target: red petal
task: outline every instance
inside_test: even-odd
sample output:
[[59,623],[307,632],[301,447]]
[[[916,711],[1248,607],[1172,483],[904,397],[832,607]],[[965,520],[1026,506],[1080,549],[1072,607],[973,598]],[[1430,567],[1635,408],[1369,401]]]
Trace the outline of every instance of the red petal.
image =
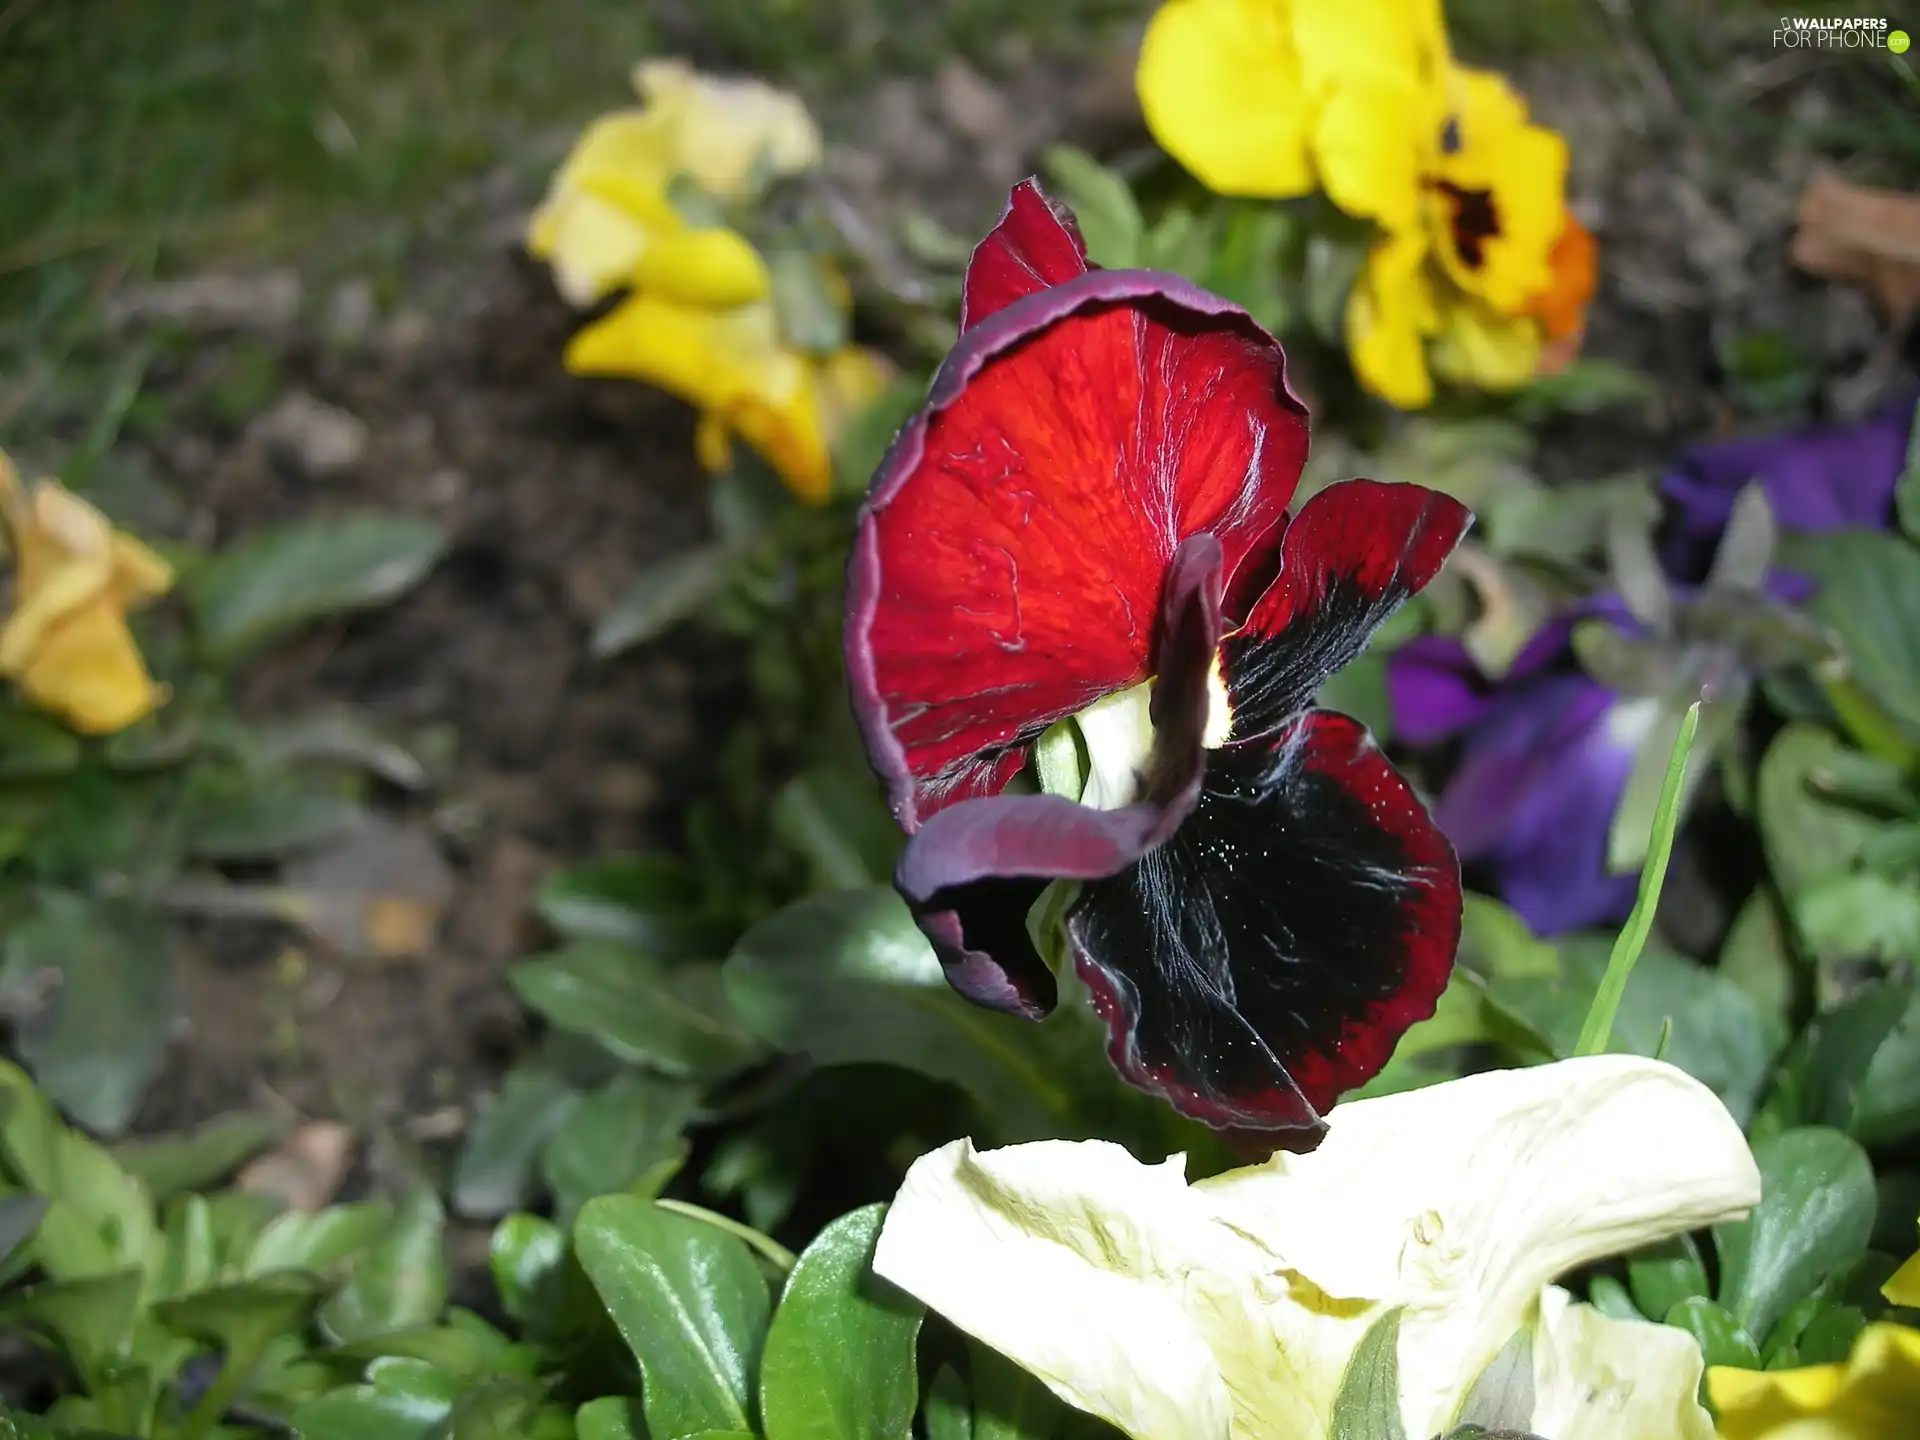
[[1307,706],[1326,679],[1362,653],[1374,632],[1403,602],[1430,582],[1471,523],[1472,513],[1452,498],[1417,485],[1355,480],[1333,484],[1310,499],[1292,521],[1282,543],[1279,573],[1251,610],[1244,628],[1228,642],[1225,666],[1234,715],[1232,739],[1240,743],[1266,735]]
[[1306,453],[1306,413],[1285,386],[1283,352],[1243,311],[1174,277],[1138,271],[1092,271],[980,322],[963,336],[934,381],[927,408],[901,431],[863,507],[850,566],[847,658],[856,709],[872,760],[906,829],[954,800],[998,792],[1021,766],[1020,752],[1049,724],[1145,677],[1164,575],[1181,540],[1207,530],[1220,540],[1228,595],[1239,570],[1272,565],[1272,548]]
[[1036,179],[1028,178],[1014,187],[999,221],[974,250],[965,275],[960,324],[963,331],[1021,298],[1086,273],[1091,267],[1072,212],[1046,198]]

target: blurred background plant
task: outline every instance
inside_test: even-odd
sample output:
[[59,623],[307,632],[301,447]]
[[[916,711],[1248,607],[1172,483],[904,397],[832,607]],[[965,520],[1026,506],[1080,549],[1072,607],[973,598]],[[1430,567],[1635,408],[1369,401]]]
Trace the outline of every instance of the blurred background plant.
[[1675,732],[1708,693],[1653,934],[1622,996],[1612,1048],[1663,1056],[1706,1082],[1748,1129],[1769,1192],[1753,1219],[1571,1278],[1596,1306],[1684,1327],[1717,1367],[1834,1366],[1911,1312],[1888,1283],[1920,1210],[1920,462],[1913,447],[1919,84],[1902,56],[1781,50],[1759,5],[1352,4],[1332,29],[1286,1],[718,0],[702,6],[284,3],[233,12],[120,0],[111,17],[29,2],[0,8],[6,201],[0,217],[0,435],[22,474],[4,490],[9,590],[0,664],[0,1000],[17,1060],[0,1114],[0,1328],[41,1348],[0,1352],[0,1387],[21,1434],[605,1437],[755,1431],[773,1440],[1064,1435],[1093,1427],[1020,1371],[862,1277],[884,1200],[913,1157],[942,1142],[1102,1136],[1206,1175],[1234,1163],[1224,1144],[1117,1084],[1078,996],[1037,1027],[960,1003],[887,882],[899,844],[849,720],[838,644],[846,534],[864,484],[953,336],[962,267],[1013,181],[1034,168],[1075,211],[1096,262],[1172,269],[1243,305],[1285,340],[1316,434],[1302,495],[1355,473],[1446,489],[1479,516],[1456,561],[1321,698],[1365,720],[1418,774],[1475,887],[1454,983],[1367,1094],[1572,1054],[1640,870]]

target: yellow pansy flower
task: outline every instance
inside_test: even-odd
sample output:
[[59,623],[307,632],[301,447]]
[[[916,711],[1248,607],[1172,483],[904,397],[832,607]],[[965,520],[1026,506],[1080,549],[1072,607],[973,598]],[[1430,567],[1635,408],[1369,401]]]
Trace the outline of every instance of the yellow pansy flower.
[[632,296],[599,321],[582,329],[568,346],[564,363],[574,373],[630,376],[695,404],[703,413],[695,441],[700,459],[709,470],[723,469],[729,459],[731,438],[736,434],[771,464],[795,495],[809,503],[823,502],[831,486],[831,445],[847,419],[884,388],[891,376],[884,360],[864,348],[850,346],[822,358],[805,353],[784,342],[773,305],[766,300],[721,311],[643,291]]
[[[1222,194],[1285,197],[1323,190],[1343,211],[1373,221],[1382,231],[1348,300],[1346,333],[1356,372],[1363,385],[1404,408],[1420,408],[1433,397],[1429,362],[1447,378],[1489,389],[1513,389],[1538,372],[1543,343],[1577,333],[1577,326],[1553,328],[1541,312],[1543,297],[1553,297],[1556,318],[1591,291],[1591,250],[1556,248],[1573,223],[1565,210],[1566,147],[1558,135],[1529,121],[1523,100],[1498,76],[1453,64],[1436,0],[1171,0],[1150,22],[1136,75],[1140,99],[1154,138],[1209,186]],[[1585,281],[1560,267],[1561,259],[1585,261]]]
[[[1718,1415],[1721,1440],[1904,1440],[1920,1432],[1920,1330],[1889,1323],[1869,1325],[1860,1333],[1846,1362],[1767,1372],[1715,1365],[1706,1372],[1707,1390]],[[1920,1307],[1920,1253],[1914,1254],[1882,1287],[1882,1295],[1895,1306]]]
[[1721,1440],[1904,1440],[1920,1432],[1920,1330],[1884,1322],[1865,1327],[1846,1362],[1775,1371],[1755,1371],[1717,1365],[1707,1370],[1707,1391],[1717,1413]]
[[720,225],[696,225],[671,202],[671,185],[684,176],[712,199],[733,202],[749,199],[754,179],[794,173],[818,162],[819,134],[798,98],[753,81],[716,79],[698,74],[676,60],[643,61],[634,76],[645,105],[605,116],[589,127],[564,163],[530,224],[526,245],[534,256],[551,262],[559,288],[570,303],[584,307],[619,288],[644,288],[693,303],[728,306],[756,300],[769,289],[765,267],[747,239]]
[[[1139,1440],[1331,1440],[1336,1401],[1363,1336],[1397,1312],[1397,1400],[1404,1434],[1426,1440],[1465,1422],[1571,1440],[1711,1440],[1712,1422],[1695,1397],[1704,1364],[1697,1343],[1675,1327],[1611,1319],[1551,1283],[1590,1261],[1741,1214],[1759,1200],[1760,1178],[1738,1124],[1705,1086],[1662,1061],[1614,1054],[1481,1075],[1337,1108],[1322,1146],[1190,1185],[1180,1157],[1148,1166],[1110,1142],[1047,1141],[979,1152],[963,1139],[917,1160],[889,1208],[874,1257],[874,1271],[1031,1372],[1059,1397]],[[1533,1381],[1475,1411],[1475,1382],[1518,1334],[1528,1339]]]
[[30,702],[54,714],[83,734],[111,734],[146,716],[167,698],[165,689],[151,681],[125,620],[128,611],[168,591],[174,578],[168,565],[136,539],[116,531],[97,509],[52,480],[42,480],[27,493],[10,461],[0,452],[0,513],[14,560],[12,609],[0,625],[0,674],[14,681]]

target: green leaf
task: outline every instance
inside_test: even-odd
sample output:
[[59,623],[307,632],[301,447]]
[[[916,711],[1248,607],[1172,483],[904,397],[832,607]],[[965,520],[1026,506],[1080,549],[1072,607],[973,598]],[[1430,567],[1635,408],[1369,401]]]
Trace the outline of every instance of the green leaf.
[[1880,828],[1877,821],[1823,794],[1818,779],[1845,764],[1852,752],[1833,734],[1810,724],[1789,725],[1773,740],[1760,764],[1757,780],[1758,821],[1770,868],[1789,901],[1812,881],[1847,871]]
[[13,930],[6,943],[6,965],[18,973],[45,973],[59,980],[51,1004],[17,1022],[16,1047],[47,1097],[93,1131],[116,1135],[130,1122],[161,1063],[178,1008],[168,936],[150,915],[129,905],[90,900],[67,892],[42,892],[32,915]]
[[1524,1323],[1485,1367],[1460,1406],[1457,1417],[1463,1425],[1473,1425],[1497,1432],[1522,1433],[1532,1422],[1537,1404],[1533,1351],[1533,1326]]
[[1909,988],[1905,1010],[1870,1051],[1870,1058],[1855,1090],[1852,1112],[1844,1122],[1849,1133],[1863,1145],[1874,1147],[1897,1145],[1920,1133],[1920,987]]
[[[1637,963],[1621,1001],[1609,1045],[1612,1051],[1653,1056],[1670,1026],[1664,1058],[1708,1085],[1740,1119],[1753,1113],[1785,1037],[1785,1027],[1725,977],[1664,949],[1649,949]],[[1568,936],[1558,948],[1559,973],[1551,978],[1532,976],[1490,983],[1491,998],[1546,1039],[1555,1055],[1571,1054],[1579,1026],[1610,957],[1603,936]]]
[[700,1430],[753,1430],[753,1385],[767,1328],[769,1305],[766,1285],[749,1250],[741,1241],[701,1222],[669,1213],[635,1197],[607,1196],[588,1202],[575,1225],[575,1253],[642,1369],[646,1427],[652,1436],[683,1436]]
[[906,423],[925,401],[930,378],[923,374],[905,376],[891,384],[846,421],[832,445],[835,494],[849,497],[864,494],[899,429]]
[[121,1167],[143,1181],[156,1204],[187,1191],[206,1189],[225,1178],[276,1140],[287,1128],[280,1117],[260,1112],[238,1112],[209,1119],[191,1129],[121,1141],[110,1150]]
[[652,1178],[652,1189],[660,1189],[684,1161],[687,1149],[682,1133],[699,1108],[700,1091],[688,1083],[638,1074],[621,1075],[597,1093],[582,1098],[550,1141],[542,1160],[542,1174],[554,1196],[556,1213],[563,1223],[593,1197],[627,1190]]
[[1049,1440],[1062,1431],[1069,1412],[1043,1383],[1009,1359],[969,1337],[970,1372],[975,1399],[972,1440]]
[[1515,398],[1516,413],[1528,424],[1537,424],[1552,416],[1563,414],[1587,415],[1622,406],[1646,404],[1659,393],[1656,382],[1646,374],[1598,355],[1579,358],[1555,373],[1532,380]]
[[1797,1365],[1843,1364],[1850,1356],[1854,1343],[1867,1323],[1865,1313],[1853,1306],[1824,1302],[1815,1307],[1813,1314],[1794,1342]]
[[0,783],[53,778],[72,770],[80,761],[82,750],[79,738],[56,722],[30,711],[9,707],[0,707]]
[[1920,956],[1920,878],[1900,879],[1871,871],[1823,877],[1808,884],[1793,898],[1792,911],[1804,938],[1817,954],[1853,959],[1873,959],[1892,962]]
[[1853,678],[1888,715],[1909,744],[1920,743],[1920,550],[1899,535],[1851,529],[1783,535],[1781,565],[1816,578],[1821,587],[1804,608],[1840,635]]
[[1060,197],[1074,213],[1090,260],[1106,268],[1133,268],[1141,264],[1144,226],[1139,208],[1126,181],[1082,150],[1068,145],[1055,145],[1042,154],[1042,165]]
[[1676,735],[1652,824],[1652,837],[1640,880],[1635,904],[1617,940],[1574,1049],[1575,1056],[1601,1054],[1607,1049],[1614,1019],[1634,965],[1650,933],[1679,817],[1681,795],[1688,753],[1700,720],[1700,703],[1690,705]]
[[681,864],[663,855],[613,857],[555,872],[542,883],[535,896],[535,907],[543,920],[567,937],[604,939],[639,946],[662,958],[678,958],[688,951],[694,928],[688,900],[695,883]]
[[922,1412],[927,1440],[973,1440],[973,1424],[971,1406],[966,1383],[951,1366],[942,1365],[935,1372],[928,1386]]
[[1228,207],[1203,280],[1206,288],[1242,306],[1261,326],[1276,334],[1288,326],[1291,308],[1282,281],[1284,254],[1295,230],[1293,218],[1282,207],[1261,203],[1239,203]]
[[363,822],[366,810],[349,800],[282,780],[259,785],[249,779],[202,770],[181,806],[180,827],[189,855],[205,861],[230,862],[279,859],[343,838]]
[[323,1353],[329,1363],[357,1368],[398,1358],[422,1363],[453,1381],[468,1382],[489,1374],[533,1374],[541,1362],[531,1347],[513,1343],[470,1312],[455,1309],[448,1311],[448,1324],[412,1326],[334,1347]]
[[288,1423],[301,1440],[438,1440],[451,1406],[450,1401],[384,1391],[370,1384],[333,1390],[296,1408]]
[[329,1206],[317,1212],[288,1211],[269,1222],[252,1243],[242,1267],[245,1274],[258,1276],[282,1269],[325,1273],[369,1253],[390,1232],[396,1220],[393,1206],[383,1202],[363,1202]]
[[1350,1357],[1332,1407],[1329,1440],[1406,1440],[1400,1412],[1397,1353],[1402,1307],[1393,1307],[1371,1325]]
[[1644,1316],[1666,1316],[1675,1306],[1692,1297],[1711,1297],[1711,1287],[1698,1249],[1691,1236],[1683,1235],[1630,1255],[1627,1260],[1628,1282],[1636,1308]]
[[544,1406],[545,1387],[528,1379],[509,1376],[484,1377],[461,1392],[451,1407],[444,1431],[447,1440],[534,1440],[538,1433],[536,1416]]
[[348,1283],[324,1305],[318,1319],[325,1333],[336,1342],[350,1342],[427,1323],[438,1318],[446,1298],[448,1279],[441,1205],[431,1190],[416,1189],[401,1199],[386,1231],[360,1261]]
[[1751,894],[1736,915],[1721,948],[1715,968],[1719,975],[1743,991],[1782,1034],[1792,1013],[1799,986],[1790,945],[1776,903],[1764,885]]
[[793,1270],[797,1261],[794,1255],[770,1236],[736,1219],[688,1202],[665,1198],[656,1198],[655,1203],[660,1209],[685,1216],[713,1226],[743,1241],[778,1274],[784,1276]]
[[143,1276],[136,1268],[77,1279],[51,1281],[16,1290],[0,1298],[0,1326],[26,1327],[57,1339],[81,1367],[90,1368],[129,1352],[139,1311]]
[[581,940],[565,949],[518,963],[508,970],[509,984],[527,1005],[558,1027],[590,1036],[620,1059],[676,1077],[717,1077],[743,1065],[753,1055],[753,1044],[728,1015],[718,966],[707,963],[668,966],[632,949],[607,941]]
[[508,1216],[493,1229],[489,1247],[489,1265],[502,1308],[509,1318],[536,1331],[552,1328],[564,1296],[564,1278],[568,1249],[566,1233],[545,1218],[523,1213]]
[[229,664],[320,617],[382,605],[400,596],[420,581],[441,556],[447,540],[438,524],[416,517],[365,514],[338,519],[311,520],[256,533],[190,573],[183,588],[194,611],[205,653],[215,664]]
[[1876,1201],[1872,1169],[1861,1146],[1837,1130],[1803,1126],[1754,1145],[1754,1156],[1762,1178],[1762,1200],[1746,1219],[1715,1226],[1714,1235],[1721,1264],[1719,1301],[1751,1336],[1764,1338],[1790,1305],[1854,1262],[1865,1249],[1874,1224]]
[[0,1196],[0,1264],[11,1260],[15,1253],[32,1236],[46,1212],[49,1202],[44,1196],[27,1193]]
[[159,1302],[154,1308],[155,1315],[170,1328],[190,1338],[210,1341],[229,1355],[256,1355],[272,1336],[301,1327],[324,1293],[325,1285],[318,1277],[301,1272],[281,1271]]
[[1761,1365],[1760,1351],[1751,1332],[1733,1315],[1706,1297],[1694,1296],[1678,1301],[1665,1315],[1664,1323],[1687,1331],[1699,1344],[1708,1365],[1718,1365],[1757,1370]]
[[972,1007],[953,993],[907,908],[890,887],[813,896],[768,918],[742,938],[724,968],[735,1013],[768,1044],[808,1054],[820,1066],[874,1062],[899,1065],[960,1086],[980,1102],[1006,1134],[1024,1137],[1057,1133],[1072,1109],[1068,1089],[1038,1061],[1030,1025]]
[[901,844],[901,834],[868,775],[838,766],[811,767],[786,783],[772,800],[771,823],[775,836],[809,864],[812,889],[825,890],[862,887],[889,881]]
[[206,1199],[198,1195],[186,1195],[168,1207],[165,1223],[163,1257],[149,1289],[153,1298],[164,1299],[199,1291],[214,1282],[218,1261],[213,1213]]
[[764,252],[781,339],[790,346],[815,355],[828,355],[844,347],[849,341],[847,307],[844,298],[844,283],[826,258],[805,250],[774,247]]
[[[122,1171],[104,1149],[78,1133],[55,1127],[45,1137],[45,1150],[31,1168],[40,1177],[28,1182],[51,1202],[35,1234],[31,1252],[49,1277],[60,1280],[84,1278],[130,1267],[156,1272],[165,1251],[150,1200],[140,1182]],[[27,1173],[16,1163],[17,1173]]]
[[584,1096],[569,1077],[537,1058],[509,1069],[496,1098],[481,1111],[465,1136],[454,1167],[451,1200],[456,1214],[475,1218],[498,1216],[530,1201],[541,1154]]
[[653,639],[679,623],[697,614],[729,579],[738,556],[730,546],[710,544],[684,551],[645,568],[594,628],[589,651],[597,659],[604,659]]
[[1588,1301],[1602,1313],[1616,1319],[1641,1320],[1646,1318],[1637,1308],[1624,1284],[1613,1276],[1603,1274],[1594,1276],[1589,1285]]
[[620,1396],[608,1396],[591,1401],[580,1407],[575,1416],[575,1432],[578,1440],[649,1440],[640,1399]]
[[393,740],[363,716],[350,710],[334,710],[251,727],[248,734],[257,763],[265,772],[293,765],[316,763],[356,767],[406,791],[423,791],[433,783],[428,766],[409,749]]
[[[1797,1121],[1857,1131],[1863,1123],[1877,1143],[1890,1130],[1897,1134],[1913,1104],[1909,1073],[1914,1007],[1920,1003],[1920,992],[1907,983],[1881,982],[1862,987],[1837,1006],[1813,1017],[1783,1065],[1769,1107]],[[1893,1050],[1885,1064],[1886,1094],[1869,1094],[1868,1077],[1882,1050],[1891,1043]]]
[[803,1252],[787,1282],[767,1336],[760,1372],[761,1409],[766,1440],[908,1440],[918,1399],[916,1341],[925,1307],[871,1273],[871,1263],[886,1208],[877,1204],[852,1212],[829,1224]]

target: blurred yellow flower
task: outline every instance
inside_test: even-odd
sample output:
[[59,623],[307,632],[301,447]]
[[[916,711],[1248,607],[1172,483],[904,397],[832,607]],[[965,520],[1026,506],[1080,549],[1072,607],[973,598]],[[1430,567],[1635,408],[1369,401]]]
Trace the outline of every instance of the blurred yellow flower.
[[1920,1430],[1920,1330],[1883,1323],[1868,1326],[1858,1337],[1847,1362],[1776,1371],[1755,1371],[1715,1365],[1707,1370],[1707,1392],[1716,1412],[1721,1440],[1906,1440]]
[[721,78],[700,74],[678,59],[643,60],[633,71],[634,84],[648,110],[667,129],[675,169],[688,175],[709,195],[731,202],[749,198],[757,179],[797,174],[819,163],[822,137],[799,97],[749,78]]
[[1559,245],[1577,226],[1565,210],[1566,147],[1558,134],[1529,122],[1524,102],[1499,76],[1452,63],[1438,0],[1346,0],[1338,6],[1304,0],[1168,0],[1150,21],[1136,81],[1150,129],[1163,147],[1222,194],[1285,197],[1321,190],[1342,210],[1375,223],[1381,232],[1349,297],[1345,331],[1357,374],[1364,386],[1404,408],[1420,408],[1433,398],[1429,363],[1448,379],[1489,389],[1517,388],[1540,369],[1543,342],[1574,334],[1592,284],[1592,246]]
[[769,288],[765,267],[748,240],[720,224],[698,224],[673,202],[673,183],[684,176],[710,199],[735,203],[751,198],[755,180],[798,172],[817,162],[820,142],[817,130],[798,98],[750,80],[722,80],[700,75],[678,61],[656,60],[637,66],[634,80],[646,104],[603,117],[588,128],[557,174],[527,233],[529,252],[553,265],[556,282],[569,303],[586,307],[617,288],[640,288],[696,304],[739,305],[760,298]]
[[126,612],[168,591],[174,578],[168,565],[136,539],[116,531],[99,511],[52,480],[42,480],[27,492],[9,460],[0,452],[0,514],[13,557],[12,608],[0,625],[0,674],[12,679],[29,700],[86,734],[109,734],[136,722],[166,700],[165,688],[152,683],[126,623]]
[[849,346],[825,357],[815,357],[784,342],[773,305],[768,300],[723,310],[688,304],[656,294],[638,293],[574,336],[564,360],[574,373],[630,376],[656,386],[697,406],[703,413],[695,439],[700,460],[711,471],[729,463],[732,436],[738,435],[774,468],[797,497],[815,505],[828,497],[831,481],[831,445],[847,419],[881,391],[892,377],[884,359],[861,347]]

